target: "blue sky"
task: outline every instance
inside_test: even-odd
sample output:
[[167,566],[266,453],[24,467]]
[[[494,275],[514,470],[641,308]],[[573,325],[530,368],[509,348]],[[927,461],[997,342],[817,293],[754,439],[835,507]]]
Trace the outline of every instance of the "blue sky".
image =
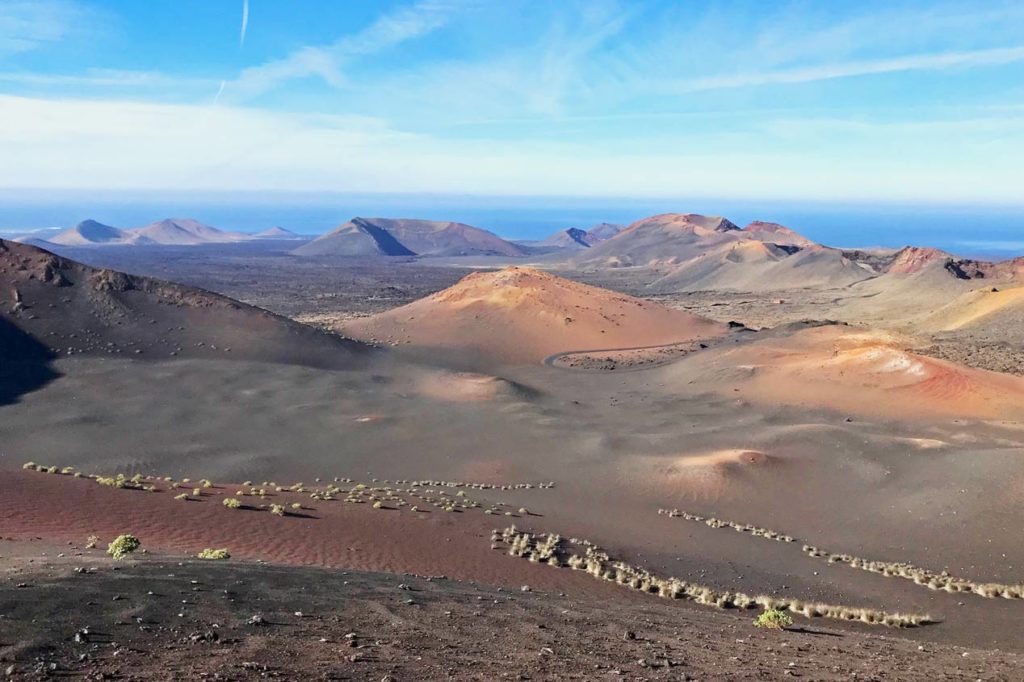
[[767,2],[432,0],[413,2],[324,2],[317,0],[0,0],[0,188],[390,192],[532,196],[715,197],[807,200],[947,202],[1020,205],[1024,175],[1024,2]]

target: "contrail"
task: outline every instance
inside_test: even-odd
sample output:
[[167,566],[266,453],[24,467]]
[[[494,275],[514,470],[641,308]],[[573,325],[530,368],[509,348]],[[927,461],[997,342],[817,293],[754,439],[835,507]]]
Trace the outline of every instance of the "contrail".
[[[249,0],[243,0],[242,14],[242,18],[240,30],[240,37],[239,48],[243,47],[245,41],[248,23],[249,11]],[[221,82],[213,103],[216,105],[218,102],[225,89],[227,81],[223,79]]]
[[244,46],[248,22],[249,8],[249,4],[248,0],[243,0],[242,19],[240,33],[240,47]]

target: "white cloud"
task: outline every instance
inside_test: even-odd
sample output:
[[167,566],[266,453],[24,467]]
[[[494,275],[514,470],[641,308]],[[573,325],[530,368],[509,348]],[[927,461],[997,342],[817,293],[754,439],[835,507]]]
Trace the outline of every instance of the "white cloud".
[[285,114],[228,106],[187,106],[114,101],[53,100],[0,96],[0,187],[216,190],[266,190],[663,197],[668,196],[737,196],[775,198],[922,199],[1018,202],[1019,178],[1015,165],[1024,147],[1020,134],[1005,141],[998,154],[972,160],[970,143],[946,140],[931,157],[886,150],[903,131],[865,131],[860,139],[874,154],[824,155],[816,146],[723,145],[721,136],[710,138],[704,134],[665,136],[630,151],[549,139],[442,139],[404,133],[374,118]]
[[343,36],[330,45],[304,47],[282,58],[243,70],[238,79],[228,83],[228,93],[236,97],[248,97],[262,94],[289,80],[313,77],[318,77],[336,88],[345,82],[342,69],[346,60],[362,55],[377,53],[409,40],[425,35],[447,24],[454,12],[465,4],[456,0],[422,0],[380,17],[370,25],[357,33]]
[[4,0],[0,5],[0,54],[26,52],[46,47],[57,43],[72,35],[86,31],[91,25],[93,17],[91,12],[72,0]]
[[374,119],[355,117],[279,115],[260,111],[219,106],[170,105],[111,101],[51,100],[0,96],[0,171],[0,186],[137,187],[244,187],[259,179],[260,188],[280,181],[297,187],[322,172],[329,172],[337,161],[351,168],[356,158],[372,152],[373,146],[404,138]]

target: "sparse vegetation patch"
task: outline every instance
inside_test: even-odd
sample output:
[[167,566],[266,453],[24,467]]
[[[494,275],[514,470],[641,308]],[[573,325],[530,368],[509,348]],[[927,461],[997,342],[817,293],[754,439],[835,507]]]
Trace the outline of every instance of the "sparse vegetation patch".
[[785,629],[793,624],[793,620],[791,616],[785,612],[777,609],[766,609],[753,621],[754,627],[769,629]]
[[700,604],[718,607],[747,609],[756,607],[797,613],[809,618],[820,617],[898,627],[914,627],[936,622],[928,615],[889,613],[874,609],[849,607],[762,595],[751,596],[740,592],[720,591],[711,587],[676,578],[661,578],[646,570],[612,558],[603,550],[589,541],[577,539],[564,540],[556,534],[533,534],[520,531],[513,526],[502,531],[494,531],[490,540],[508,546],[510,555],[558,567],[565,566],[646,593],[673,599],[687,599]]
[[121,534],[108,545],[108,553],[116,560],[122,559],[137,550],[141,547],[141,543],[135,536],[128,534]]
[[[941,590],[952,593],[968,593],[987,598],[1024,599],[1024,584],[981,583],[950,575],[947,571],[937,572],[905,562],[890,562],[870,560],[843,553],[835,553],[807,544],[802,544],[802,551],[810,557],[823,559],[830,564],[841,563],[854,568],[891,577],[906,579],[933,590]],[[675,509],[659,509],[658,513],[671,517],[700,522],[714,528],[730,528],[766,539],[790,543],[798,542],[795,538],[764,528],[692,514]]]

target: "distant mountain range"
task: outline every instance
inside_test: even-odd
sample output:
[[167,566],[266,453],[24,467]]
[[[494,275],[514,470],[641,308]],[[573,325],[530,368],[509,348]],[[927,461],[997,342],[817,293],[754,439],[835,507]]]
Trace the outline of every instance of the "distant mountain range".
[[139,228],[121,229],[88,219],[60,232],[49,229],[25,235],[19,240],[46,247],[143,246],[228,244],[262,240],[294,240],[300,243],[291,252],[303,257],[360,256],[438,257],[486,256],[564,268],[596,271],[611,268],[630,268],[655,293],[708,290],[749,291],[847,287],[856,284],[884,285],[888,280],[931,282],[930,291],[939,291],[950,280],[1005,282],[1024,280],[1024,259],[990,262],[959,258],[937,249],[910,247],[899,249],[840,249],[822,245],[782,225],[758,220],[742,228],[722,216],[670,213],[643,218],[627,226],[602,223],[588,229],[574,228],[561,230],[543,240],[512,242],[482,228],[451,221],[355,217],[326,234],[310,240],[278,226],[256,234],[224,231],[188,218],[164,219]]
[[233,243],[261,239],[302,239],[298,235],[278,226],[254,235],[220,230],[189,218],[170,218],[157,221],[139,228],[122,229],[88,219],[55,234],[39,235],[35,234],[23,236],[19,241],[36,244],[80,247],[84,246],[135,245],[192,245]]
[[861,250],[832,248],[817,243],[780,224],[756,221],[742,228],[723,217],[694,214],[662,214],[639,220],[590,248],[576,250],[567,259],[566,266],[580,269],[631,268],[642,273],[652,291],[664,293],[686,291],[715,290],[753,291],[844,287],[870,280],[976,280],[990,279],[994,282],[1014,282],[1024,277],[1024,267],[1019,259],[994,263],[959,258],[935,249],[918,248]]

